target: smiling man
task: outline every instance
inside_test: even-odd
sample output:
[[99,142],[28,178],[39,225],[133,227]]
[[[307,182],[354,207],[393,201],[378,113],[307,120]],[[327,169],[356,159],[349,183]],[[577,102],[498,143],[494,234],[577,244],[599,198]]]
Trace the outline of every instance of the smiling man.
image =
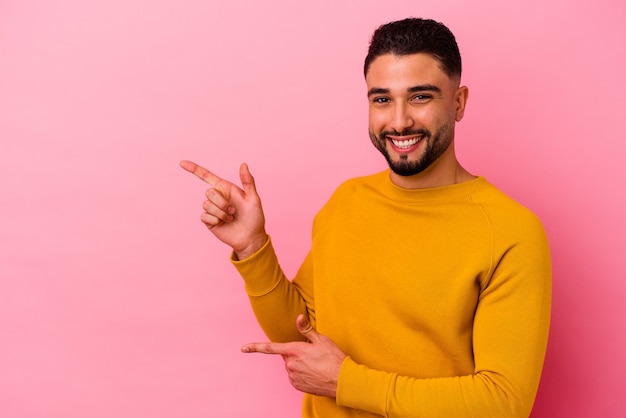
[[431,20],[407,19],[383,25],[374,33],[364,67],[369,105],[369,138],[389,163],[390,170],[344,182],[314,219],[311,250],[292,282],[284,276],[267,233],[260,200],[247,165],[240,166],[241,188],[194,163],[183,160],[182,167],[210,184],[203,207],[202,220],[215,236],[233,248],[232,261],[241,274],[259,323],[272,341],[243,345],[242,352],[282,355],[292,385],[304,392],[303,417],[526,417],[530,414],[539,382],[548,335],[551,294],[549,249],[543,228],[535,216],[492,186],[485,178],[472,175],[459,164],[454,151],[455,124],[463,118],[469,90],[461,84],[461,59],[453,34],[443,25]]

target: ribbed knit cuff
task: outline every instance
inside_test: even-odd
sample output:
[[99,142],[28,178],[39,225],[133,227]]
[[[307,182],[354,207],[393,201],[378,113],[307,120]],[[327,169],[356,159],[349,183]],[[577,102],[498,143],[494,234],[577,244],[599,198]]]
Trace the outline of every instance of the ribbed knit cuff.
[[238,260],[233,252],[230,260],[244,280],[245,284],[245,289],[249,296],[261,296],[266,294],[273,290],[280,282],[281,272],[277,257],[270,238],[267,241],[257,252],[243,260]]

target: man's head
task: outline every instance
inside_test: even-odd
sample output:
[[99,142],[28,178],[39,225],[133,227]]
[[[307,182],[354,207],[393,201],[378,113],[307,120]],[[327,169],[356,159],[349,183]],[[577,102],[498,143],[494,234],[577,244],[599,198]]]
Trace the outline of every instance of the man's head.
[[364,75],[367,76],[370,65],[379,56],[389,54],[400,56],[422,53],[430,55],[440,63],[442,70],[450,77],[460,77],[462,69],[461,56],[454,36],[450,30],[443,24],[430,19],[408,18],[403,20],[388,23],[379,27],[373,34],[364,65]]
[[455,156],[453,144],[455,123],[463,118],[468,91],[466,87],[460,87],[461,61],[457,45],[453,35],[445,26],[431,20],[408,19],[380,26],[373,35],[364,69],[368,91],[369,111],[369,129],[372,142],[388,161],[394,183],[408,187],[421,183],[416,176],[427,171],[429,177],[442,179],[460,167]]

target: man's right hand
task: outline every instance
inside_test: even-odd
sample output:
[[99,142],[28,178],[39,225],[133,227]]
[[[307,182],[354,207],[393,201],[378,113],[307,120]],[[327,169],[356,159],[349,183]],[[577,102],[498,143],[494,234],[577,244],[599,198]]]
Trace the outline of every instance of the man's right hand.
[[264,245],[268,238],[265,228],[265,220],[260,199],[256,189],[254,180],[246,164],[242,164],[240,168],[240,177],[243,189],[232,183],[223,179],[206,169],[190,161],[181,161],[180,166],[212,186],[205,193],[206,199],[203,204],[204,211],[201,216],[201,220],[218,239],[232,247],[235,254],[239,260],[243,260],[256,252]]

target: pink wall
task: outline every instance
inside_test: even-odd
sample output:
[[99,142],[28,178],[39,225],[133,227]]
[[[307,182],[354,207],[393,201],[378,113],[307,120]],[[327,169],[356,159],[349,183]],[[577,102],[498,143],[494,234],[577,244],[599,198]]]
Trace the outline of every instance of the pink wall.
[[626,297],[624,171],[626,130],[622,110],[626,95],[625,8],[617,0],[543,1],[379,1],[253,2],[145,0],[80,1],[4,0],[0,10],[0,417],[290,417],[299,415],[300,395],[288,385],[280,358],[240,355],[240,344],[264,339],[253,318],[240,281],[228,260],[228,250],[215,241],[198,221],[204,186],[178,167],[179,159],[194,159],[226,177],[235,178],[240,161],[248,161],[264,199],[270,231],[286,271],[293,274],[307,249],[311,218],[337,184],[345,178],[378,170],[385,166],[367,139],[365,90],[360,70],[371,31],[379,24],[410,15],[433,17],[448,24],[457,36],[464,58],[464,81],[470,88],[469,108],[457,134],[460,158],[471,171],[481,174],[535,211],[543,220],[550,237],[554,263],[553,325],[545,370],[533,417],[625,417]]

